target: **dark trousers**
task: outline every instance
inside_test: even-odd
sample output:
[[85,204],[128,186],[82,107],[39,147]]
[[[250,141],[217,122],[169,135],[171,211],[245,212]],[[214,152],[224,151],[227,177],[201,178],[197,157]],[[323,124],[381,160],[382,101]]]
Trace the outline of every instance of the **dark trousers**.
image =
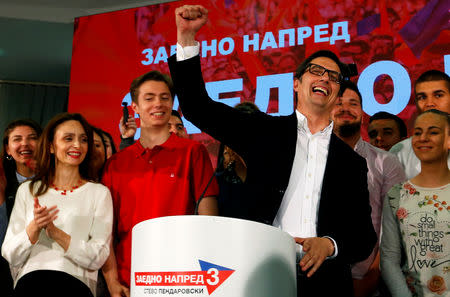
[[5,297],[9,297],[12,296],[13,288],[13,282],[10,271],[9,264],[1,255],[0,257],[0,295]]
[[87,285],[73,276],[64,272],[48,270],[38,270],[26,274],[20,278],[14,290],[13,296],[18,297],[38,296],[55,297],[59,296],[82,297],[94,297]]
[[332,296],[353,297],[353,285],[351,277],[350,268],[346,269],[342,266],[334,265],[333,261],[326,260],[322,265],[311,277],[307,277],[307,272],[301,271],[300,267],[297,263],[297,297],[328,297]]

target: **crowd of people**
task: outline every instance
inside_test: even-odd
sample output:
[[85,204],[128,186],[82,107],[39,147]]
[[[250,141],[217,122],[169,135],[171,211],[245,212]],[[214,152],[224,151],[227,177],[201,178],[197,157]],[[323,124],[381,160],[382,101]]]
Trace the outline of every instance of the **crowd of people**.
[[[151,71],[134,79],[130,87],[133,111],[140,116],[140,140],[134,141],[137,125],[133,117],[120,120],[121,143],[118,152],[110,134],[89,124],[80,114],[63,113],[55,116],[43,129],[32,120],[22,119],[11,122],[4,131],[1,154],[0,187],[1,296],[59,296],[63,291],[66,296],[129,296],[131,263],[131,230],[138,222],[163,216],[192,214],[229,216],[269,224],[290,234],[297,244],[297,296],[447,296],[450,292],[449,272],[450,254],[449,226],[450,218],[450,77],[439,70],[427,70],[415,81],[414,94],[419,115],[415,121],[413,135],[408,138],[406,124],[395,115],[380,111],[369,118],[368,132],[370,143],[362,139],[361,130],[363,98],[356,85],[351,82],[348,67],[334,53],[324,50],[313,53],[299,65],[294,75],[295,112],[288,116],[274,117],[259,111],[257,106],[247,101],[232,108],[209,98],[202,77],[196,32],[208,21],[208,11],[200,6],[182,6],[175,11],[178,37],[177,53],[169,59],[170,77],[157,71]],[[177,93],[184,116],[202,130],[222,143],[215,172],[204,146],[188,137],[179,113],[172,108]]]

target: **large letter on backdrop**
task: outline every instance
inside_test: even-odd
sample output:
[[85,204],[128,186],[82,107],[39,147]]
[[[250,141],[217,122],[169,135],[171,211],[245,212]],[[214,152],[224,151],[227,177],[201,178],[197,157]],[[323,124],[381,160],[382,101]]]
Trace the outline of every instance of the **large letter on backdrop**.
[[[434,69],[449,72],[450,64],[448,45],[450,34],[448,19],[449,0],[419,1],[391,1],[388,8],[380,1],[377,8],[366,6],[364,1],[340,1],[220,0],[216,1],[200,0],[196,2],[209,9],[209,23],[198,33],[198,40],[202,47],[200,51],[203,72],[209,93],[214,99],[233,106],[239,102],[252,101],[263,111],[275,115],[291,114],[294,109],[292,83],[295,70],[305,57],[320,49],[328,49],[334,52],[346,63],[356,63],[361,76],[352,78],[357,83],[363,96],[365,124],[368,116],[378,111],[386,111],[397,114],[411,126],[416,113],[411,91],[411,85],[423,71]],[[167,3],[78,18],[75,22],[69,104],[69,112],[81,112],[92,124],[108,131],[119,140],[118,122],[121,116],[121,102],[126,99],[131,81],[136,77],[154,69],[168,74],[167,58],[176,52],[176,29],[174,17],[174,8],[188,3],[185,0]],[[189,123],[185,122],[190,137],[203,142],[213,154],[218,144]],[[363,138],[367,138],[365,126],[362,130]]]

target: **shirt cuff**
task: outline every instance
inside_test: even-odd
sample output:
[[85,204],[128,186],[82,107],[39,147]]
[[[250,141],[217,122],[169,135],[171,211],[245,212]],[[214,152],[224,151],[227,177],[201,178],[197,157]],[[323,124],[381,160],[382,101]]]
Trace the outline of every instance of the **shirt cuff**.
[[191,58],[198,55],[200,46],[199,42],[196,41],[196,45],[194,46],[190,46],[182,47],[178,42],[176,46],[177,47],[176,51],[176,55],[177,61],[183,61]]
[[76,258],[76,255],[80,253],[78,252],[82,249],[81,242],[76,240],[72,237],[71,236],[70,241],[67,251],[65,251],[64,255],[69,258],[73,260],[77,259]]
[[327,257],[327,259],[331,259],[335,258],[338,254],[338,248],[336,243],[334,239],[328,236],[323,236],[323,238],[327,238],[331,240],[333,242],[334,248],[334,254],[331,256]]

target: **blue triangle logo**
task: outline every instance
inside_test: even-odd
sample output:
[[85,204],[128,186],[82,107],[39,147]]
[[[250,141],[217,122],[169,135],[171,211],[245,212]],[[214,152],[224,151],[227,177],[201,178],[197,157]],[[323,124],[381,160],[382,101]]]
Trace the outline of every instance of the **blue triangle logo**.
[[232,270],[232,269],[217,265],[210,263],[205,261],[199,260],[199,263],[202,271],[207,271],[211,268],[215,268],[219,271],[228,271]]

